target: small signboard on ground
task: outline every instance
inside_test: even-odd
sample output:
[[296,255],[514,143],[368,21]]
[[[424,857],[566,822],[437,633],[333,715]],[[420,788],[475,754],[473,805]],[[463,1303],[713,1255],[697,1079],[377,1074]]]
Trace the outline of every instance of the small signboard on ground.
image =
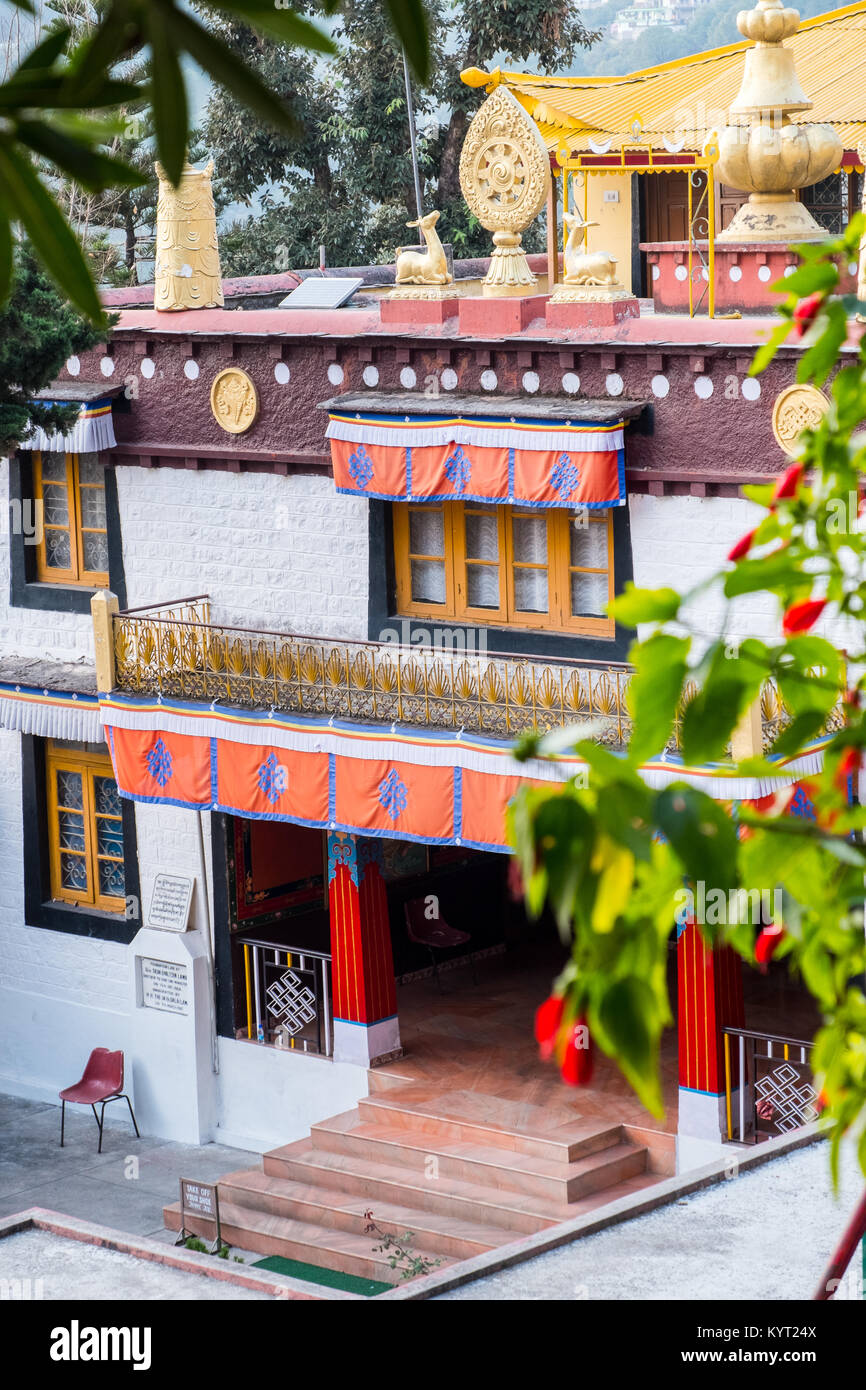
[[193,1217],[214,1223],[215,1238],[211,1253],[216,1253],[223,1244],[221,1232],[219,1209],[218,1184],[189,1180],[181,1178],[180,1183],[181,1230],[176,1245],[183,1243],[193,1233],[186,1230],[186,1219]]

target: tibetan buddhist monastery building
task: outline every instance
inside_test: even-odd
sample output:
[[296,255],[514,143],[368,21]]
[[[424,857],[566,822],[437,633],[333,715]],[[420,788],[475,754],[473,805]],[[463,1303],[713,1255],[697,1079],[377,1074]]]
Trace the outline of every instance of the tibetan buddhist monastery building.
[[[139,1123],[146,1134],[277,1151],[222,1187],[223,1233],[241,1245],[370,1273],[349,1216],[334,1218],[333,1203],[372,1197],[446,1260],[488,1248],[736,1146],[801,1125],[810,1114],[809,1046],[817,1021],[782,967],[760,978],[671,922],[670,981],[677,1019],[665,1042],[665,1121],[647,1116],[608,1063],[578,1100],[535,1055],[531,1020],[563,958],[550,923],[529,924],[512,884],[504,812],[521,780],[548,784],[580,772],[580,762],[518,764],[513,740],[526,729],[589,724],[614,752],[627,740],[628,634],[607,617],[607,602],[627,584],[687,587],[718,568],[753,516],[741,486],[774,477],[825,398],[795,384],[798,348],[786,346],[759,380],[748,376],[753,353],[772,321],[771,283],[795,262],[786,228],[837,226],[858,196],[866,112],[866,4],[806,23],[788,39],[812,111],[797,107],[810,181],[766,208],[727,188],[723,126],[743,79],[748,42],[629,77],[591,81],[493,73],[462,153],[462,189],[491,238],[490,260],[448,270],[433,218],[425,218],[428,249],[363,282],[343,308],[283,305],[296,276],[221,284],[207,178],[190,170],[184,216],[163,184],[155,309],[143,289],[113,296],[120,317],[105,345],[68,362],[50,396],[82,404],[76,429],[64,437],[34,433],[5,465],[11,520],[0,632],[1,1090],[53,1102],[97,1045],[122,1050]],[[684,778],[726,804],[761,801],[792,780],[804,815],[822,744],[769,779],[735,777],[732,766],[684,767],[675,746],[642,770],[651,787]],[[738,759],[765,747],[787,716],[770,686],[735,739]],[[523,255],[520,235],[547,204],[568,232],[547,258]],[[749,598],[732,612],[731,636],[774,632],[771,608]],[[710,588],[694,600],[693,625],[716,632],[723,600]],[[708,206],[707,178],[716,192],[710,228],[685,215],[690,192]],[[785,104],[761,83],[749,110]],[[438,1154],[440,1182],[425,1183],[424,1162]],[[747,222],[725,227],[735,201]]]

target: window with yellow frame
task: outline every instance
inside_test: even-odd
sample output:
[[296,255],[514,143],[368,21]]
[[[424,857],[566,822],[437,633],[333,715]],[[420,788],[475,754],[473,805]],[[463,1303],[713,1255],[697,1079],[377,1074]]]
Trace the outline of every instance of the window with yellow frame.
[[394,540],[398,611],[409,616],[457,620],[477,624],[561,631],[606,639],[614,638],[614,622],[605,615],[605,607],[614,595],[613,528],[611,510],[525,509],[515,506],[448,502],[439,504],[401,503],[394,505]]
[[42,503],[43,531],[36,558],[36,578],[44,582],[97,587],[108,587],[108,553],[104,469],[97,454],[72,454],[36,452],[33,461],[35,498]]
[[85,748],[48,741],[46,752],[48,826],[51,891],[54,900],[116,912],[125,911],[125,887],[121,803],[110,759],[107,755]]

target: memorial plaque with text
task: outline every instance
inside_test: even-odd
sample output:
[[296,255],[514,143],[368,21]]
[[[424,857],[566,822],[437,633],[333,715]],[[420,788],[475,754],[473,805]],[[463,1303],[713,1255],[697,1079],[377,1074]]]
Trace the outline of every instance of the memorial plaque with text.
[[141,1001],[142,1007],[180,1014],[188,1014],[190,1009],[188,966],[181,963],[140,957]]
[[193,886],[193,880],[187,877],[166,873],[161,873],[156,876],[147,922],[148,927],[177,932],[186,932],[188,924]]

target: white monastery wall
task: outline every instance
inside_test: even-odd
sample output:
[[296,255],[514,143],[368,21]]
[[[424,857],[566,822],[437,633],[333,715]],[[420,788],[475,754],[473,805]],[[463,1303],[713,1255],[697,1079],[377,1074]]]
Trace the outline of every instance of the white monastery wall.
[[364,638],[367,634],[368,503],[336,494],[331,478],[313,476],[118,467],[117,477],[128,604],[132,607],[208,592],[213,622],[342,638]]

